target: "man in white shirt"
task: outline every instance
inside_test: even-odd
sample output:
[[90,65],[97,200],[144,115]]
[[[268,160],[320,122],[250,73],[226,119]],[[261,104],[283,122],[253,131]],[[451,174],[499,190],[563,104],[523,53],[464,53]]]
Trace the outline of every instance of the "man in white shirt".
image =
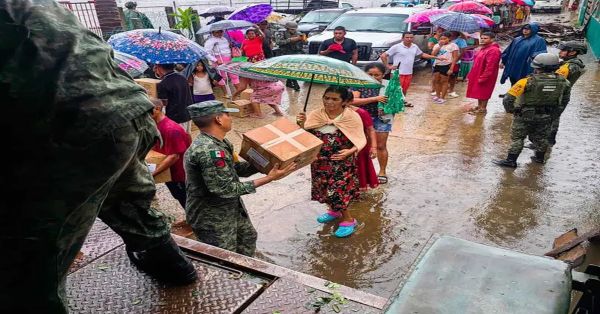
[[[387,67],[390,70],[399,69],[399,77],[401,88],[405,96],[412,80],[412,78],[414,63],[417,58],[436,59],[436,57],[425,53],[416,45],[413,44],[414,34],[410,32],[404,32],[402,36],[402,42],[394,45],[380,56],[382,61]],[[412,103],[406,102],[405,107],[413,107]],[[388,61],[391,56],[391,62]]]

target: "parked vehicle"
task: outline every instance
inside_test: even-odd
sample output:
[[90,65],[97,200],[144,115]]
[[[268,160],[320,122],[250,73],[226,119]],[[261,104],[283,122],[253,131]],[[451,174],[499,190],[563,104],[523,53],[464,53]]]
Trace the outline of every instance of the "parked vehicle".
[[556,13],[560,13],[562,8],[562,2],[558,0],[540,0],[535,2],[535,4],[532,9],[532,12]]
[[422,3],[422,1],[418,0],[392,0],[391,2],[381,5],[381,7],[412,7]]
[[298,31],[302,32],[308,36],[312,36],[321,32],[326,29],[329,24],[342,14],[350,10],[346,8],[337,8],[335,9],[325,9],[312,11],[307,13],[298,23]]
[[308,47],[307,52],[311,54],[317,54],[320,44],[325,40],[333,37],[333,31],[335,27],[342,26],[346,28],[347,32],[346,37],[355,40],[358,46],[359,64],[363,65],[369,62],[378,60],[381,54],[402,40],[402,33],[406,31],[412,31],[415,35],[415,43],[425,52],[427,48],[427,39],[432,30],[431,25],[421,25],[417,28],[413,28],[412,23],[403,23],[412,14],[426,10],[427,9],[423,7],[396,7],[392,8],[376,8],[362,9],[349,11],[341,15],[334,21],[320,34],[308,38]]

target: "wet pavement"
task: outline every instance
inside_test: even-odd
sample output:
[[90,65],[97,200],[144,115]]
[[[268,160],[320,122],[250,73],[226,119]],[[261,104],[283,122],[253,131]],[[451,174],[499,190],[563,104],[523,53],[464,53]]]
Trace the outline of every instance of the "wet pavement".
[[[348,239],[338,239],[332,236],[333,226],[324,226],[316,222],[316,217],[327,208],[323,205],[310,200],[310,172],[307,166],[284,179],[259,188],[257,193],[243,197],[258,234],[258,257],[276,264],[385,297],[389,297],[429,239],[439,233],[538,255],[550,251],[554,237],[576,226],[582,233],[600,226],[600,70],[590,54],[584,58],[587,70],[573,88],[571,101],[563,115],[556,145],[550,151],[546,165],[535,164],[529,158],[531,151],[523,149],[517,170],[500,168],[490,163],[493,158],[504,157],[508,148],[512,116],[504,112],[498,94],[507,92],[509,85],[498,85],[488,107],[488,114],[475,116],[464,112],[466,106],[476,101],[460,97],[441,105],[431,103],[429,93],[430,71],[424,67],[418,69],[407,97],[416,106],[397,116],[388,143],[390,158],[388,169],[389,183],[366,193],[349,208],[360,223],[360,229]],[[228,137],[239,151],[241,133],[277,119],[270,115],[267,119],[235,118],[233,131]],[[304,85],[301,92],[286,91],[283,107],[291,120],[302,107],[308,89]],[[157,205],[181,221],[184,213],[163,185],[159,185]],[[316,86],[310,96],[309,110],[319,107],[324,87]],[[465,95],[466,83],[457,83],[457,93]],[[271,109],[263,105],[263,112],[270,113]]]

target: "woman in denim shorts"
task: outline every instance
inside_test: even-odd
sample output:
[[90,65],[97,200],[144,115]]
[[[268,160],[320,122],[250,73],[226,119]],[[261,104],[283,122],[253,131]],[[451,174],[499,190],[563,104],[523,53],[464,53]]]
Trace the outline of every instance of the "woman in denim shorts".
[[378,62],[374,62],[365,66],[365,72],[385,86],[381,88],[357,88],[353,89],[354,98],[353,105],[366,110],[370,115],[373,120],[373,124],[377,137],[377,157],[380,167],[378,175],[378,180],[380,184],[385,184],[388,180],[386,172],[388,159],[387,140],[390,131],[391,133],[394,115],[390,114],[384,114],[383,111],[378,109],[378,102],[387,102],[387,97],[383,95],[387,81],[383,80],[385,69],[384,65]]

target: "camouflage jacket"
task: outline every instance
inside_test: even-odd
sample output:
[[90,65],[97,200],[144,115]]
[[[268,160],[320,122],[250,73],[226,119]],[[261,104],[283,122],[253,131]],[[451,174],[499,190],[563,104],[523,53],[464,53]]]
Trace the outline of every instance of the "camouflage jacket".
[[[193,213],[202,210],[224,210],[239,207],[244,211],[245,209],[240,196],[256,192],[253,182],[240,182],[239,177],[246,177],[257,173],[256,169],[247,162],[234,162],[233,151],[233,145],[226,139],[222,141],[208,134],[201,132],[186,152],[184,162],[186,174],[187,200],[186,210],[188,218],[198,216]],[[187,221],[191,224],[195,223]]]
[[0,6],[0,98],[4,104],[8,104],[5,114],[16,119],[24,117],[35,116],[36,120],[22,121],[31,124],[25,131],[35,136],[43,136],[62,137],[66,128],[81,130],[83,139],[102,136],[140,116],[153,108],[143,88],[138,85],[122,70],[114,63],[112,49],[99,37],[84,27],[71,27],[80,24],[75,16],[56,2],[51,0],[2,0]]
[[303,34],[299,32],[297,30],[295,34],[291,34],[286,30],[282,33],[278,33],[276,39],[276,43],[280,50],[282,55],[293,54],[303,54],[303,41],[291,42],[290,39],[291,37],[300,36]]
[[151,22],[147,16],[139,11],[127,9],[124,13],[125,30],[130,31],[128,30],[141,29],[150,29],[154,28]]
[[578,58],[573,58],[566,61],[556,72],[558,74],[562,76],[568,80],[572,86],[576,82],[583,73],[585,66],[582,60]]

